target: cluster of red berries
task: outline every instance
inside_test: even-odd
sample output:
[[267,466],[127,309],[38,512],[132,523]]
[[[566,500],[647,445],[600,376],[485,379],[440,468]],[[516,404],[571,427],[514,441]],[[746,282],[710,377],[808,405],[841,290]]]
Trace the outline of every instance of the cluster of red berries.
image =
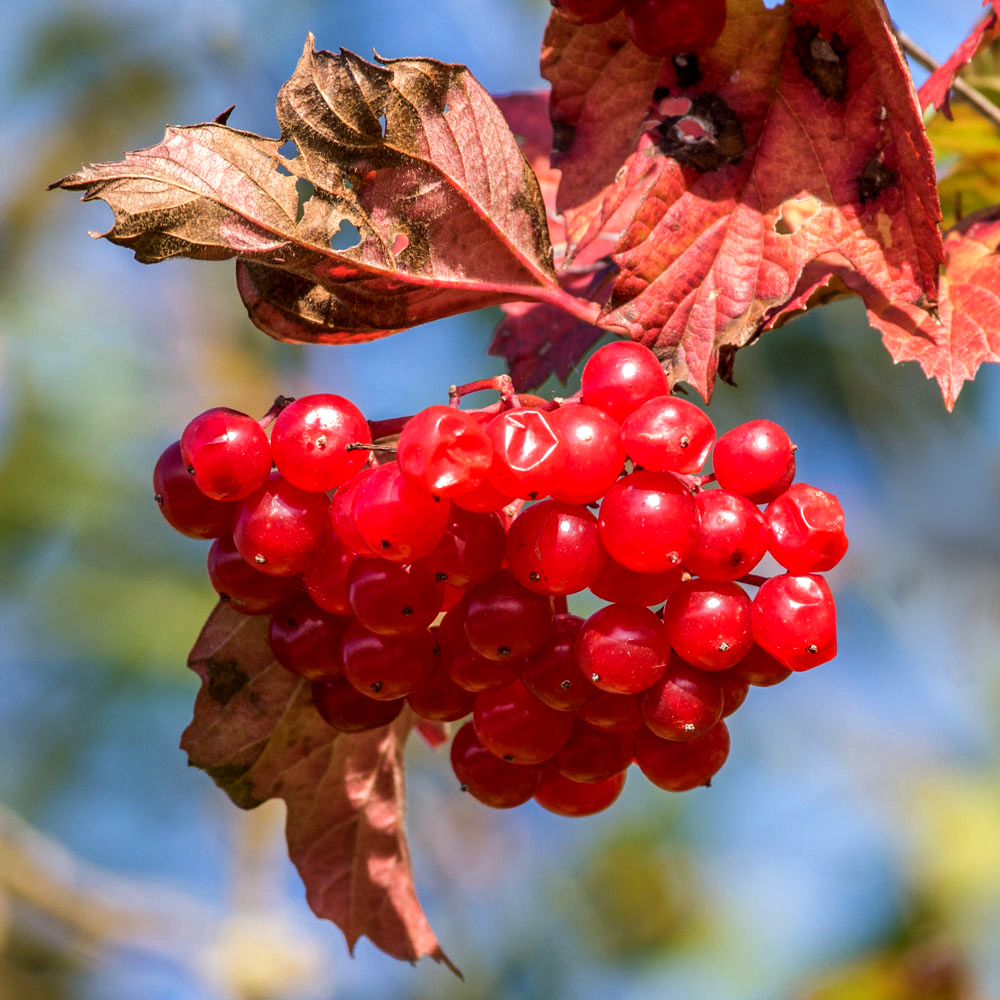
[[[711,47],[721,34],[726,22],[726,0],[551,0],[553,7],[565,16],[579,23],[596,24],[610,20],[624,10],[629,35],[634,44],[646,54],[659,58],[701,52]],[[828,0],[790,0],[800,6],[815,6]]]
[[[641,345],[620,340],[596,351],[584,368],[579,399],[551,402],[515,395],[505,376],[452,390],[452,400],[397,423],[398,437],[391,445],[371,445],[370,426],[352,402],[333,394],[278,401],[264,420],[220,408],[197,416],[157,462],[153,482],[162,514],[182,534],[213,539],[207,573],[217,592],[238,612],[271,616],[269,640],[277,662],[312,682],[313,701],[323,718],[338,731],[355,732],[387,724],[408,704],[423,719],[448,723],[474,716],[455,736],[450,757],[461,786],[487,805],[510,808],[531,798],[564,815],[590,815],[615,801],[633,761],[659,787],[677,792],[708,783],[729,754],[726,717],[743,702],[750,684],[768,686],[832,658],[836,651],[835,608],[822,574],[847,551],[843,512],[835,496],[794,480],[794,447],[783,429],[766,419],[744,424],[719,437],[704,410],[674,395],[655,356]],[[566,596],[586,590],[609,603],[585,620],[568,613]],[[501,389],[501,401],[478,412],[458,409],[460,395],[485,387]],[[787,572],[766,579],[749,574],[768,551]],[[714,473],[700,474],[711,452]],[[758,588],[752,600],[740,582]]]

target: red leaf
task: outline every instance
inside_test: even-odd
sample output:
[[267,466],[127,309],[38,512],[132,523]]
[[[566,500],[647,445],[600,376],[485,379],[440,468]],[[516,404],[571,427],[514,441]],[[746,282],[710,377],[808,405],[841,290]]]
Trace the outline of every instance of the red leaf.
[[1000,33],[1000,19],[992,4],[991,9],[945,62],[937,68],[918,90],[918,97],[922,111],[932,105],[951,119],[949,96],[955,78],[963,67],[968,64],[980,50],[991,43]]
[[[369,339],[454,313],[511,300],[563,301],[566,297],[557,284],[540,189],[497,107],[465,67],[421,59],[366,61],[349,52],[315,52],[311,35],[294,74],[281,90],[276,104],[282,138],[266,139],[216,123],[168,129],[160,145],[126,155],[124,162],[89,166],[52,186],[86,190],[85,199],[104,198],[116,215],[107,239],[132,248],[140,261],[151,262],[178,255],[217,260],[237,256],[238,286],[255,325],[281,340],[333,342]],[[358,245],[336,251],[330,246],[343,225],[357,227]],[[299,153],[289,160],[278,153],[285,139],[293,141]],[[300,201],[304,183],[312,195]]]
[[457,971],[441,950],[416,897],[404,827],[403,748],[413,720],[409,712],[387,727],[355,735],[339,734],[321,719],[310,699],[310,685],[282,668],[273,658],[267,642],[268,618],[242,616],[220,603],[209,618],[192,651],[188,664],[203,679],[192,719],[180,742],[191,764],[205,770],[240,808],[250,809],[275,796],[287,803],[286,831],[290,856],[305,883],[308,902],[315,913],[336,923],[345,934],[350,951],[363,934],[393,957],[414,961],[427,955]]
[[818,6],[765,9],[760,0],[730,0],[726,29],[714,47],[697,59],[655,61],[639,52],[628,39],[622,16],[594,27],[553,16],[543,51],[543,72],[553,85],[551,107],[562,179],[558,198],[572,239],[584,242],[600,229],[636,183],[647,184],[645,196],[615,250],[620,274],[603,318],[656,350],[673,380],[688,380],[708,399],[720,359],[756,337],[767,320],[793,297],[806,264],[830,252],[839,254],[888,301],[930,304],[936,300],[937,268],[943,258],[934,167],[911,84],[880,0],[831,0]]

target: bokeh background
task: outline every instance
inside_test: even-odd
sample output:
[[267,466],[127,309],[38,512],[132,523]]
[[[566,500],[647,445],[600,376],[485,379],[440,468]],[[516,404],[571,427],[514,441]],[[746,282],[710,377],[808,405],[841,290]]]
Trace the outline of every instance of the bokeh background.
[[[443,946],[466,974],[464,985],[432,962],[401,966],[362,941],[351,960],[337,928],[313,919],[282,846],[280,806],[241,814],[176,748],[198,684],[183,662],[214,597],[203,575],[204,545],[175,535],[157,515],[149,479],[154,460],[193,414],[216,404],[262,413],[278,392],[334,391],[352,397],[375,419],[442,401],[448,385],[502,370],[484,351],[499,313],[488,310],[348,349],[278,345],[251,328],[236,294],[230,265],[174,261],[150,268],[86,233],[107,228],[110,211],[43,188],[80,165],[157,142],[163,125],[205,121],[235,102],[234,126],[274,134],[274,98],[312,29],[320,46],[465,62],[494,93],[538,87],[537,48],[549,5],[543,0],[367,0],[34,2],[0,10],[0,811],[0,997],[4,1000],[253,1000],[701,998],[732,1000],[977,1000],[1000,995],[1000,370],[985,368],[950,416],[915,365],[893,366],[856,304],[834,304],[769,335],[737,359],[738,390],[721,385],[709,411],[721,429],[760,415],[782,421],[798,444],[800,478],[837,493],[848,513],[852,551],[831,577],[839,599],[841,651],[836,661],[770,690],[755,689],[732,723],[733,755],[711,789],[670,797],[635,776],[612,811],[586,821],[562,820],[533,806],[495,814],[459,794],[445,757],[414,741],[409,754],[409,826],[418,889]],[[980,13],[975,0],[894,0],[897,23],[941,60]],[[989,173],[997,135],[987,130],[981,169]]]

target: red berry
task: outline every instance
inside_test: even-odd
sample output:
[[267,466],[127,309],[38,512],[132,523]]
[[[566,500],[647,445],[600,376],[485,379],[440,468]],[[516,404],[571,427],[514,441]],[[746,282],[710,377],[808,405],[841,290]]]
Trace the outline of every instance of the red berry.
[[247,563],[237,549],[231,537],[225,536],[215,540],[210,548],[207,559],[207,570],[209,579],[214,589],[233,609],[247,615],[270,614],[282,607],[298,592],[300,581],[293,578],[272,576],[260,572]]
[[407,699],[412,710],[422,718],[434,721],[447,722],[456,721],[471,713],[476,695],[460,687],[451,679],[439,658],[430,676],[420,685],[411,692]]
[[266,434],[256,420],[244,413],[223,407],[207,410],[193,419],[185,428],[180,440],[181,453],[198,488],[207,496],[220,501],[242,500],[259,488],[267,478],[272,464],[270,447]]
[[616,15],[623,8],[624,0],[552,0],[552,4],[559,13],[577,22],[587,24],[603,23]]
[[495,488],[488,478],[470,492],[461,494],[452,498],[452,504],[470,512],[481,513],[496,512],[507,506],[516,498]]
[[356,442],[371,443],[368,424],[360,410],[346,398],[332,394],[316,394],[297,399],[282,410],[275,419],[271,435],[271,448],[276,466],[287,480],[302,489],[316,492],[335,489],[368,463],[369,452],[364,449],[347,451],[347,445]]
[[499,569],[503,560],[506,537],[503,521],[495,512],[476,513],[465,510],[453,503],[450,510],[448,524],[440,542],[426,558],[426,562],[433,568],[438,577],[454,587],[464,588],[484,582]]
[[577,712],[577,718],[599,729],[615,732],[635,732],[644,723],[640,705],[640,695],[628,695],[600,692],[596,696],[588,700]]
[[553,595],[568,595],[585,589],[597,579],[606,557],[599,539],[597,519],[586,507],[553,500],[545,500],[524,509],[512,523],[506,537],[506,561],[512,575],[522,586],[537,593]]
[[835,604],[829,588],[822,576],[781,574],[762,583],[752,605],[753,640],[791,671],[804,671],[832,659],[837,652]]
[[685,565],[691,573],[708,580],[734,580],[750,572],[766,553],[769,536],[764,516],[752,502],[737,494],[725,490],[715,489],[700,492],[695,498],[699,513],[700,528],[696,543],[685,559]]
[[358,531],[354,521],[354,503],[360,488],[369,477],[375,473],[375,467],[361,469],[335,491],[330,504],[330,518],[333,531],[343,544],[357,555],[374,556],[379,555],[362,537]]
[[580,669],[575,658],[575,641],[584,620],[574,615],[564,614],[555,616],[553,636],[544,647],[526,658],[520,675],[523,684],[530,692],[550,707],[562,711],[575,711],[596,695],[597,691]]
[[295,600],[273,616],[269,629],[269,645],[277,661],[288,670],[312,681],[329,679],[341,675],[340,644],[345,631],[351,622],[349,618],[331,615],[316,606],[306,594],[300,594]]
[[679,741],[662,739],[647,728],[640,729],[636,737],[635,748],[636,763],[651,782],[664,790],[679,792],[710,784],[712,778],[725,763],[730,749],[730,738],[725,722],[719,721],[708,731],[691,740]]
[[650,607],[663,603],[681,582],[685,569],[681,566],[658,573],[637,573],[622,566],[611,558],[607,558],[599,575],[590,588],[591,592],[603,600],[614,603],[630,603]]
[[329,533],[329,504],[325,495],[301,490],[286,481],[277,473],[273,473],[265,484],[239,504],[233,532],[234,541],[243,558],[262,572],[282,576],[297,575],[305,570]]
[[437,581],[433,570],[423,559],[412,563],[397,563],[379,559],[357,557],[350,566],[347,578],[347,591],[350,607],[357,620],[369,630],[382,635],[405,635],[423,631],[431,625],[440,610],[443,597],[443,584]]
[[747,696],[750,683],[741,677],[737,668],[728,670],[711,675],[718,683],[723,695],[723,704],[722,717],[726,718],[735,712],[743,703]]
[[541,767],[510,763],[501,759],[484,747],[476,735],[472,722],[466,724],[455,734],[450,753],[452,768],[463,789],[479,801],[494,808],[511,808],[530,800],[542,781]]
[[702,51],[711,47],[724,29],[726,18],[726,0],[624,0],[629,34],[633,42],[646,54],[659,57]]
[[603,691],[619,694],[634,694],[650,688],[665,671],[670,655],[668,640],[662,622],[648,609],[637,605],[613,604],[601,609],[585,621],[577,637],[575,651],[577,661],[581,669],[594,685]]
[[411,562],[426,556],[437,546],[444,534],[449,520],[449,501],[430,496],[410,485],[400,472],[396,463],[388,463],[375,468],[358,487],[352,507],[353,522],[358,534],[377,556],[397,562]]
[[537,803],[550,812],[569,817],[576,817],[592,815],[609,807],[619,796],[624,786],[626,775],[622,772],[601,781],[587,782],[574,782],[553,769],[547,769],[543,780],[534,797]]
[[738,426],[720,437],[716,443],[713,453],[713,470],[721,488],[741,495],[756,504],[771,502],[792,484],[795,473],[794,446],[783,429],[773,421],[758,419]]
[[532,408],[517,408],[498,414],[485,428],[494,448],[494,459],[488,475],[488,481],[496,490],[518,497],[532,498],[547,495],[556,484],[566,462],[568,453],[567,443],[552,425],[547,414]]
[[538,764],[550,759],[564,746],[572,727],[573,718],[572,714],[552,709],[534,696],[516,679],[504,687],[478,694],[472,713],[476,734],[485,747],[508,762],[522,764]]
[[770,531],[769,550],[778,562],[791,573],[799,575],[826,571],[836,566],[847,550],[848,541],[844,532],[844,512],[836,496],[803,483],[795,483],[771,502],[766,511],[767,524]]
[[791,675],[791,671],[754,642],[749,651],[740,662],[731,669],[733,673],[754,686],[766,687],[773,686],[785,680]]
[[549,597],[529,591],[516,582],[508,570],[501,570],[486,582],[468,590],[464,602],[464,630],[470,646],[480,655],[492,660],[519,659],[540,649],[552,635],[554,614]]
[[331,613],[341,615],[353,615],[348,599],[347,590],[347,576],[351,565],[358,556],[335,535],[331,533],[327,537],[321,548],[310,562],[303,575],[303,581],[308,594],[318,606]]
[[659,737],[670,740],[690,740],[706,732],[720,720],[723,710],[723,693],[714,676],[673,658],[665,673],[641,698],[641,707],[646,726]]
[[464,599],[445,615],[436,633],[441,652],[442,663],[455,684],[468,691],[477,692],[503,687],[519,676],[524,663],[523,658],[491,659],[482,656],[469,645],[464,626],[467,604]]
[[571,503],[587,504],[599,500],[621,474],[626,458],[626,454],[618,422],[601,409],[581,404],[562,405],[548,415],[551,425],[565,440],[569,449],[565,465],[557,483],[551,487],[550,493],[553,499]]
[[436,641],[429,631],[401,636],[377,635],[355,621],[345,631],[341,645],[343,675],[354,688],[367,697],[383,701],[404,698],[426,681],[433,672],[436,661]]
[[697,541],[699,524],[697,506],[692,496],[674,475],[668,472],[653,472],[639,471],[626,476],[609,489],[601,506],[599,517],[600,538],[609,555],[618,563],[636,572],[659,573],[678,567]]
[[647,348],[636,342],[621,340],[602,346],[588,359],[581,376],[582,399],[584,404],[603,410],[620,423],[646,401],[669,393],[670,389],[667,377],[655,355]]
[[177,531],[189,537],[203,539],[216,538],[230,533],[235,506],[232,502],[211,499],[200,490],[189,472],[181,451],[180,442],[176,441],[167,447],[158,459],[153,472],[154,497],[165,520]]
[[635,465],[654,471],[668,471],[684,474],[698,473],[703,467],[715,440],[715,428],[708,416],[696,406],[686,400],[664,395],[648,400],[630,414],[622,424],[621,433],[628,455]]
[[728,581],[707,581],[691,579],[682,583],[669,598],[664,609],[664,624],[670,644],[682,659],[704,670],[724,670],[738,662],[749,650],[752,643],[750,598],[738,584]]
[[553,760],[554,768],[565,777],[575,782],[593,782],[605,780],[626,770],[632,764],[634,737],[632,732],[617,732],[599,729],[580,721],[575,721],[569,739]]
[[369,698],[360,693],[342,677],[336,677],[331,679],[313,682],[311,686],[312,699],[319,713],[328,724],[339,731],[355,733],[378,728],[392,722],[401,712],[406,700],[380,701]]
[[448,497],[470,492],[483,482],[492,462],[493,448],[489,438],[474,416],[453,407],[438,405],[426,408],[407,422],[399,438],[397,446],[397,461],[404,477],[413,485],[427,494]]

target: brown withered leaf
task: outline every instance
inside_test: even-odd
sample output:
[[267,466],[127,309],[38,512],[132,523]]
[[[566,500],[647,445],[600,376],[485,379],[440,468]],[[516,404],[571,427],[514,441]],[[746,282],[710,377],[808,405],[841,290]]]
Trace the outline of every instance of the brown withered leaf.
[[207,772],[240,808],[250,809],[271,798],[283,798],[287,807],[286,831],[289,853],[305,884],[308,902],[316,914],[339,925],[351,950],[362,935],[393,957],[415,961],[427,955],[457,971],[441,949],[416,897],[404,827],[405,808],[403,750],[413,719],[407,711],[391,725],[360,734],[341,734],[324,723],[312,703],[309,685],[277,664],[268,646],[268,618],[242,616],[221,603],[210,616],[191,653],[188,664],[202,679],[192,721],[181,738],[191,764]]
[[[175,255],[215,260],[237,257],[238,287],[255,325],[283,340],[331,343],[370,339],[455,313],[515,299],[562,300],[568,296],[557,285],[539,185],[495,103],[465,67],[424,59],[365,60],[350,52],[315,51],[311,34],[293,76],[281,89],[276,106],[281,138],[268,139],[215,122],[182,128],[168,127],[162,142],[115,163],[90,165],[52,185],[107,201],[116,222],[104,237],[133,249],[138,260],[152,263]],[[357,244],[344,250],[337,247],[351,226],[358,232]],[[278,151],[290,139],[299,153],[289,158]]]

